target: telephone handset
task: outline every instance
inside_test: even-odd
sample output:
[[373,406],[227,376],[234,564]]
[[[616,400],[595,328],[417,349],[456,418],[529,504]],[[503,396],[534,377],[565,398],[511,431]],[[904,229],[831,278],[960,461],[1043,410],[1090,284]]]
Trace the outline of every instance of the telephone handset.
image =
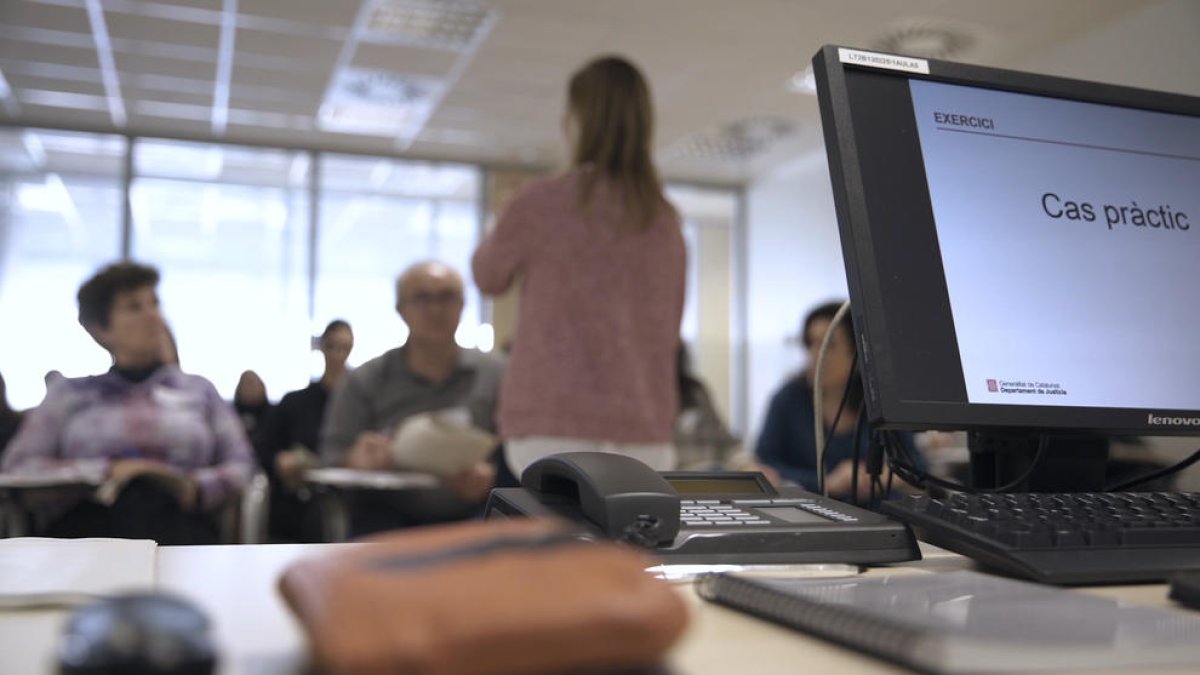
[[494,488],[485,507],[485,519],[555,515],[575,522],[596,537],[623,539],[650,549],[667,562],[684,564],[861,563],[901,562],[921,557],[911,532],[904,526],[881,515],[808,492],[798,487],[774,487],[759,472],[657,472],[638,460],[623,455],[597,452],[553,454],[536,461],[523,472],[521,488]]
[[570,517],[576,507],[581,516],[610,538],[631,540],[636,543],[653,547],[673,541],[679,530],[680,518],[680,497],[664,478],[644,463],[627,456],[600,452],[575,452],[548,456],[533,463],[522,474],[521,481],[524,488],[540,496],[543,504],[569,512],[560,514]]

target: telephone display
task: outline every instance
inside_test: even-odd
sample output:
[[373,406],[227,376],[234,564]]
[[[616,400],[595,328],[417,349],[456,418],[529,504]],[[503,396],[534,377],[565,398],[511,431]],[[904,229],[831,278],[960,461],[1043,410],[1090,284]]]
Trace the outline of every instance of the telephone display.
[[792,487],[775,488],[758,472],[656,472],[641,462],[622,455],[595,452],[554,454],[530,465],[522,475],[522,487],[493,489],[485,510],[485,518],[555,515],[574,521],[593,536],[624,539],[650,548],[668,563],[706,564],[835,563],[869,564],[906,561],[920,558],[916,543],[907,527],[882,515]]
[[747,477],[741,477],[734,475],[724,475],[714,478],[704,474],[689,476],[674,473],[666,480],[680,496],[696,494],[737,494],[741,495],[760,494],[768,494],[769,484],[765,486],[753,476]]

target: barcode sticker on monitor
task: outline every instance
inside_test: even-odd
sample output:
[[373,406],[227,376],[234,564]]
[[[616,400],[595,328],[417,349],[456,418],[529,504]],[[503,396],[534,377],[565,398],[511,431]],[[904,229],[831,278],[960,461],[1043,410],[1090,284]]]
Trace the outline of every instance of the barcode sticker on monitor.
[[886,69],[924,74],[930,73],[927,60],[880,53],[843,48],[838,48],[839,61],[849,64]]

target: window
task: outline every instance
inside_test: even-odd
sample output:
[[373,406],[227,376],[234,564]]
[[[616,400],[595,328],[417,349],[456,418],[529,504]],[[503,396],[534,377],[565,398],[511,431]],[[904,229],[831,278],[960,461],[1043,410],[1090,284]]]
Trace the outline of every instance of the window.
[[72,377],[104,372],[110,365],[109,357],[78,324],[74,298],[79,285],[98,267],[120,257],[125,139],[117,136],[25,129],[0,129],[0,326],[0,371],[6,380],[9,404],[20,410],[38,405],[44,394],[43,376],[52,369]]
[[[177,338],[183,369],[207,377],[230,399],[242,369],[260,373],[273,400],[308,383],[323,365],[311,342],[332,318],[349,320],[357,338],[350,364],[357,365],[403,343],[408,333],[395,311],[395,279],[409,264],[434,259],[458,269],[465,278],[465,307],[456,341],[463,346],[492,350],[494,338],[468,267],[481,230],[483,172],[474,165],[169,140],[34,129],[0,129],[0,340],[0,371],[7,381],[9,402],[19,410],[35,406],[44,394],[43,375],[52,368],[72,377],[104,372],[110,357],[77,325],[75,295],[81,281],[128,250],[132,259],[159,267],[162,309]],[[737,193],[731,190],[670,186],[667,193],[684,218],[689,260],[686,304],[682,332],[697,370],[735,430],[742,427],[733,403],[740,395],[735,329]],[[127,186],[130,221],[123,224]]]
[[243,369],[258,371],[273,398],[306,385],[310,375],[310,339],[313,332],[308,309],[309,198],[308,189],[309,154],[301,152],[139,138],[134,145],[134,179],[131,186],[132,258],[157,266],[162,275],[159,291],[165,317],[175,333],[183,369],[209,378],[228,399]]
[[408,332],[395,311],[395,279],[411,263],[433,259],[457,269],[467,280],[465,306],[456,341],[464,347],[478,347],[480,334],[480,296],[469,279],[470,257],[479,237],[480,171],[470,166],[339,155],[321,155],[320,164],[321,199],[314,314],[320,326],[337,317],[351,322],[356,342],[350,363],[358,364],[402,343]]

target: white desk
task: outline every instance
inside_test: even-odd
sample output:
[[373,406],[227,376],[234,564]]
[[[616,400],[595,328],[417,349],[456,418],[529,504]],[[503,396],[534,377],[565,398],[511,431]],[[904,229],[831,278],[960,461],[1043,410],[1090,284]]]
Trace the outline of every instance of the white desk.
[[[309,545],[241,545],[181,547],[159,547],[157,554],[157,586],[192,599],[209,615],[222,656],[221,675],[267,675],[300,673],[307,660],[303,633],[278,596],[275,585],[282,568],[300,556],[332,551],[351,544],[317,544]],[[690,628],[668,658],[675,674],[751,674],[764,675],[802,672],[825,673],[906,673],[910,672],[826,642],[699,600],[687,585],[677,586],[693,610]],[[923,547],[926,558],[920,562],[870,570],[868,575],[905,569],[914,573],[934,573],[969,567],[970,561],[933,547]],[[1093,588],[1083,591],[1152,606],[1171,607],[1164,584]],[[52,673],[46,653],[32,654],[0,651],[0,673]],[[0,636],[6,650],[21,648],[6,637]],[[22,664],[39,664],[40,669],[13,668]],[[1193,669],[1159,672],[1197,672]]]
[[[226,658],[220,671],[225,675],[272,675],[276,673],[297,673],[305,660],[305,648],[300,628],[276,594],[275,581],[286,564],[299,556],[327,551],[341,544],[187,547],[159,548],[159,586],[194,599],[215,620],[215,635]],[[698,599],[687,584],[678,587],[692,609],[692,624],[669,658],[674,671],[681,674],[743,674],[769,675],[800,672],[825,673],[910,673],[863,655]],[[973,563],[954,554],[924,545],[924,561],[868,571],[868,575],[905,569],[917,574],[967,568]],[[1164,584],[1086,589],[1090,592],[1152,606],[1171,606]]]

